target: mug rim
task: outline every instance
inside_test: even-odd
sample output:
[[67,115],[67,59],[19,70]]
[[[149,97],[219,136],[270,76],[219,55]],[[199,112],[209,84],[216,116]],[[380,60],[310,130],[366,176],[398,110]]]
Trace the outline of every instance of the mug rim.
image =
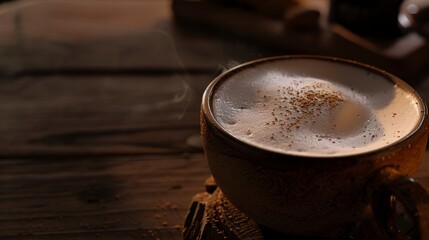
[[[276,155],[287,156],[304,159],[331,159],[354,158],[352,157],[361,158],[365,156],[383,152],[399,145],[416,135],[428,120],[428,108],[426,103],[416,91],[407,83],[398,77],[386,71],[370,65],[356,61],[342,58],[328,56],[314,55],[282,55],[280,56],[276,56],[261,58],[246,62],[238,65],[222,73],[213,80],[207,87],[203,94],[201,109],[205,118],[209,121],[212,126],[224,136],[237,143],[241,143],[245,146],[264,152]],[[368,71],[370,71],[382,77],[396,85],[405,91],[416,97],[422,112],[419,122],[414,129],[397,141],[379,148],[363,152],[332,156],[328,155],[305,155],[295,154],[285,151],[281,151],[273,149],[268,149],[253,143],[241,140],[226,130],[218,121],[214,115],[212,107],[212,97],[216,87],[220,85],[221,82],[226,80],[229,76],[234,74],[239,71],[258,64],[271,62],[279,60],[287,60],[290,59],[319,60],[323,61],[337,63],[359,68]]]

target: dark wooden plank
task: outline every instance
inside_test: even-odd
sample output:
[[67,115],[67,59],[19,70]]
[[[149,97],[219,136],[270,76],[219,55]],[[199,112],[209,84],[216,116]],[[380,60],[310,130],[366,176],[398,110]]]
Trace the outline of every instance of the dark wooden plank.
[[214,73],[190,76],[185,73],[162,75],[150,75],[113,76],[109,75],[93,76],[60,76],[24,77],[0,79],[0,144],[0,156],[15,155],[35,155],[60,153],[65,154],[121,154],[177,152],[187,148],[186,142],[187,138],[199,133],[199,111],[202,92],[206,86],[214,77]]
[[[0,239],[90,239],[101,236],[107,239],[133,239],[144,236],[150,239],[180,239],[180,233],[178,228],[182,226],[186,212],[194,194],[204,190],[203,183],[209,172],[202,154],[184,154],[177,155],[152,155],[129,157],[78,158],[48,159],[35,161],[31,159],[4,159],[0,161]],[[421,172],[419,180],[429,189],[429,174]]]
[[[159,237],[163,239],[179,239],[184,217],[193,194],[204,190],[203,184],[209,173],[206,163],[201,154],[175,154],[166,156],[151,155],[131,157],[106,157],[102,159],[86,158],[77,158],[41,160],[34,164],[34,159],[5,159],[0,161],[0,239],[90,239],[99,235],[107,239],[139,239],[145,234],[150,240]],[[152,239],[149,230],[154,234]]]
[[198,32],[191,32],[178,31],[171,16],[171,1],[166,0],[152,1],[137,1],[133,0],[119,1],[45,1],[16,1],[0,6],[0,73],[7,74],[14,74],[22,71],[27,72],[70,69],[85,70],[103,69],[116,70],[169,70],[182,70],[184,66],[189,71],[211,71],[219,66],[226,66],[261,56],[262,52],[245,42],[239,42]]

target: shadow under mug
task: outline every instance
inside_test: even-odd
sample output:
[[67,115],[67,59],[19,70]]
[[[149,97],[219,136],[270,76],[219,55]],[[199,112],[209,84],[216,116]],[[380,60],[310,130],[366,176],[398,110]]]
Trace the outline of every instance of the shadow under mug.
[[[271,229],[288,234],[307,236],[316,236],[332,238],[344,238],[352,233],[362,222],[374,220],[377,230],[372,234],[379,234],[378,239],[405,239],[410,236],[414,239],[429,239],[429,195],[419,183],[413,179],[423,158],[428,137],[428,127],[429,123],[427,106],[414,90],[395,76],[373,67],[352,61],[334,58],[317,56],[281,56],[262,59],[243,64],[221,74],[208,86],[203,96],[200,119],[204,150],[210,169],[218,185],[227,197],[237,208],[260,224]],[[412,95],[419,101],[422,111],[418,126],[410,133],[399,141],[372,151],[344,156],[324,157],[304,156],[273,151],[244,142],[229,132],[220,124],[213,111],[213,95],[222,82],[228,81],[239,72],[259,65],[283,61],[286,69],[289,62],[297,59],[331,64],[336,70],[347,66],[376,74]],[[400,222],[399,214],[406,220],[405,224]]]

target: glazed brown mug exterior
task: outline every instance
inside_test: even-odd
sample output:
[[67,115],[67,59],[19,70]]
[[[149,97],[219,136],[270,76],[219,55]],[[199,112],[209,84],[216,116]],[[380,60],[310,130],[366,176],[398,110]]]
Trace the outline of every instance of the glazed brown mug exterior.
[[[359,223],[373,218],[378,222],[379,236],[385,239],[404,239],[405,235],[397,225],[395,210],[399,201],[411,219],[416,239],[429,239],[429,195],[421,185],[413,179],[422,161],[428,139],[429,125],[427,106],[414,90],[395,76],[373,67],[352,61],[334,58],[317,56],[282,56],[262,59],[240,65],[221,74],[208,86],[203,96],[200,120],[204,150],[211,172],[220,188],[231,202],[240,210],[260,224],[274,230],[289,234],[307,236],[318,236],[332,238],[342,238],[351,234]],[[422,107],[422,117],[416,129],[399,141],[376,150],[364,153],[344,156],[326,157],[300,156],[272,151],[243,142],[223,128],[214,115],[212,108],[213,93],[219,85],[241,70],[256,66],[261,63],[285,61],[289,59],[308,59],[332,62],[340,67],[344,65],[351,66],[379,75],[416,96]]]

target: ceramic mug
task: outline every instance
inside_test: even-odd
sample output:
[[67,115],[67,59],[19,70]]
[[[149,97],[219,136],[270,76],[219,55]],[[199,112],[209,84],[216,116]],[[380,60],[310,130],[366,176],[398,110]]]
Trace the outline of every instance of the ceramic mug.
[[[361,222],[376,219],[379,238],[400,239],[406,235],[398,222],[398,212],[405,214],[413,229],[412,235],[418,239],[429,239],[429,194],[414,178],[423,158],[428,138],[428,110],[426,104],[412,88],[396,77],[374,67],[352,61],[322,56],[281,56],[257,60],[240,65],[221,74],[208,86],[203,96],[200,120],[204,151],[212,174],[222,191],[236,207],[260,224],[274,230],[288,234],[334,238],[343,238],[353,233]],[[351,92],[345,98],[357,97],[362,108],[379,113],[388,110],[393,104],[395,111],[390,118],[400,118],[391,123],[387,117],[378,119],[384,124],[377,136],[382,144],[358,151],[347,145],[347,140],[322,139],[326,144],[306,146],[313,149],[309,154],[304,147],[309,143],[302,140],[303,147],[295,149],[270,145],[270,137],[261,137],[262,141],[248,139],[227,126],[229,117],[238,117],[233,125],[257,136],[267,134],[264,127],[257,131],[258,126],[274,124],[258,118],[261,114],[250,114],[237,119],[255,104],[261,107],[270,104],[261,89],[269,88],[271,79],[276,79],[271,94],[281,93],[282,98],[296,100],[282,103],[286,104],[283,109],[299,109],[295,112],[287,111],[280,113],[286,119],[306,117],[301,101],[297,108],[293,106],[298,97],[306,96],[306,106],[317,108],[321,116],[332,109],[337,116],[342,111],[350,110],[350,106],[338,109],[347,102],[337,96],[339,103],[333,106],[328,98],[325,106],[323,95],[338,93],[337,89]],[[293,128],[282,128],[284,139],[308,139],[313,132],[329,123],[316,121],[304,124],[303,119],[301,128],[293,122],[281,122]],[[407,132],[388,143],[384,136],[396,137],[397,127],[393,124],[398,124]],[[308,81],[316,81],[315,85],[328,87],[308,93]],[[335,141],[345,141],[345,145],[335,153],[329,153],[330,146],[336,147]],[[359,135],[359,129],[355,129],[352,138],[371,137]],[[348,125],[346,132],[354,128],[353,121],[346,121]],[[281,131],[275,130],[271,136],[277,136]],[[288,87],[281,88],[282,80]],[[323,124],[313,128],[310,124]],[[280,108],[276,101],[273,106]],[[292,89],[293,85],[301,89]],[[359,124],[367,124],[366,120]]]

